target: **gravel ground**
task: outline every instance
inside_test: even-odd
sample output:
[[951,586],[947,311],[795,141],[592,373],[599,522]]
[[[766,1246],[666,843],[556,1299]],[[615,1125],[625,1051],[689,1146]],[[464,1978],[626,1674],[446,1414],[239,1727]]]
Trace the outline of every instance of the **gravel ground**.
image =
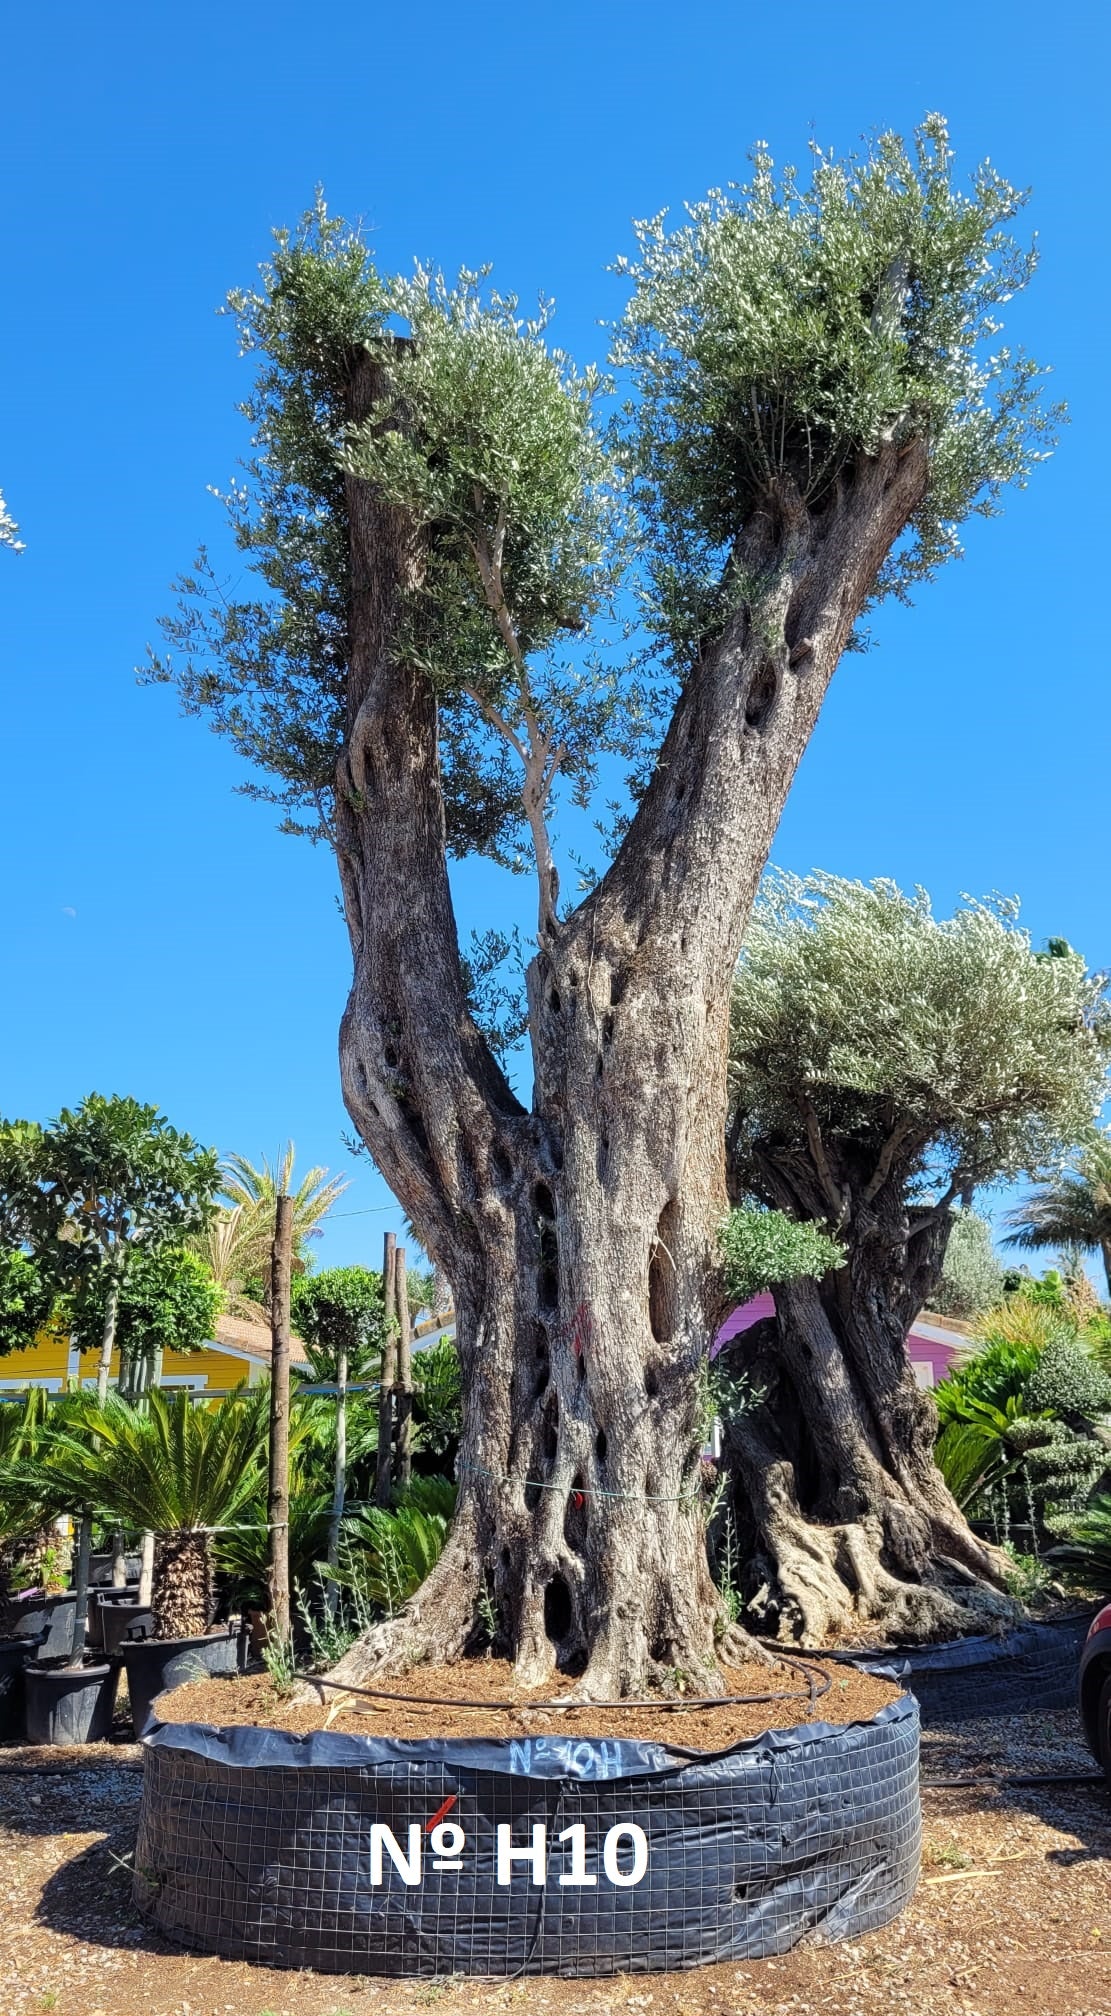
[[140,1785],[136,1746],[97,1746],[95,1753],[3,1751],[0,1767],[0,1895],[7,1901],[0,1930],[0,2016],[56,2011],[58,2016],[367,2016],[464,2016],[483,2011],[565,2016],[898,2016],[1111,2016],[1111,1792],[1094,1783],[1000,1787],[990,1773],[1091,1772],[1092,1765],[1071,1713],[964,1725],[954,1734],[923,1739],[923,1778],[977,1777],[973,1788],[923,1790],[927,1832],[922,1881],[908,1913],[884,1931],[847,1945],[801,1948],[779,1960],[714,1966],[688,1973],[567,1982],[545,1979],[500,1983],[472,1980],[394,1982],[268,1970],[186,1954],[147,1934],[131,1907],[129,1866]]

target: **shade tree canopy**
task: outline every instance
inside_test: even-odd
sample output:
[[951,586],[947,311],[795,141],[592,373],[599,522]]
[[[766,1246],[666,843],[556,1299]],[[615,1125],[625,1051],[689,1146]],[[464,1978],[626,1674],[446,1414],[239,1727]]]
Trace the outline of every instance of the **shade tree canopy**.
[[[553,347],[548,307],[529,317],[479,273],[381,275],[359,237],[318,205],[231,306],[254,369],[252,458],[226,506],[255,587],[226,592],[211,560],[198,562],[150,668],[248,759],[248,790],[277,799],[286,822],[334,844],[355,973],[340,1036],[344,1096],[356,1127],[455,1295],[464,1408],[459,1506],[445,1555],[401,1619],[344,1661],[345,1674],[467,1643],[480,1597],[492,1599],[523,1678],[573,1665],[587,1694],[626,1693],[681,1666],[714,1682],[715,1603],[697,1505],[701,1356],[719,1276],[726,1034],[733,967],[779,813],[834,669],[877,597],[905,592],[958,547],[957,526],[1024,478],[1053,436],[1034,366],[1002,345],[996,314],[1033,273],[1033,259],[1009,234],[1024,197],[986,165],[961,185],[944,122],[928,118],[909,147],[887,134],[858,159],[815,154],[808,180],[755,155],[751,181],[639,228],[611,346],[615,388]],[[473,852],[538,873],[537,927],[525,977],[534,1092],[526,1110],[479,1025],[455,926],[447,861]],[[606,813],[614,857],[571,906],[561,888],[553,807],[608,791],[619,760],[629,788]]]
[[[159,1381],[162,1357],[168,1351],[189,1354],[214,1340],[216,1322],[224,1307],[224,1293],[202,1260],[190,1250],[170,1246],[149,1253],[140,1248],[134,1256],[118,1291],[115,1336],[120,1359],[118,1387],[123,1397],[135,1397]],[[101,1347],[109,1284],[102,1270],[91,1276],[65,1305],[72,1343],[83,1353]]]
[[990,1223],[971,1209],[956,1209],[954,1213],[940,1277],[930,1296],[931,1305],[938,1313],[960,1319],[974,1317],[994,1306],[1002,1298],[1005,1278],[1003,1269],[996,1255]]
[[37,1336],[49,1322],[54,1311],[57,1298],[56,1288],[31,1256],[16,1248],[0,1248],[0,1356],[32,1346]]
[[98,1383],[102,1393],[106,1386],[122,1285],[138,1255],[150,1258],[202,1228],[211,1210],[218,1169],[217,1155],[173,1127],[157,1108],[127,1097],[92,1094],[44,1127],[26,1121],[0,1122],[0,1208],[13,1243],[30,1251],[45,1278],[61,1293],[104,1295]]

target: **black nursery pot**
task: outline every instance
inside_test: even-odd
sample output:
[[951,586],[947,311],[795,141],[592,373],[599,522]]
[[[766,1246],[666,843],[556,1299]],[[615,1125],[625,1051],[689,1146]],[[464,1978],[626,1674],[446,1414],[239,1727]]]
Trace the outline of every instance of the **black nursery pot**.
[[13,1599],[6,1620],[6,1627],[10,1635],[23,1641],[26,1655],[42,1661],[66,1657],[71,1651],[76,1597],[72,1591],[55,1595]]
[[102,1596],[98,1606],[102,1645],[106,1656],[113,1657],[119,1653],[123,1644],[133,1635],[143,1638],[149,1637],[153,1629],[153,1614],[149,1608],[140,1605],[137,1597],[118,1596],[110,1598]]
[[126,1673],[135,1735],[141,1735],[149,1719],[152,1705],[159,1694],[190,1681],[236,1671],[239,1665],[239,1630],[237,1625],[229,1625],[218,1634],[171,1640],[122,1641],[119,1650]]
[[74,1745],[105,1740],[111,1731],[119,1669],[115,1664],[80,1666],[46,1666],[29,1664],[24,1667],[26,1736],[29,1743],[49,1745]]
[[[101,1552],[90,1555],[89,1582],[91,1587],[112,1587],[112,1572],[114,1556],[110,1553]],[[141,1567],[140,1557],[136,1555],[124,1555],[125,1581],[129,1585],[138,1580]]]
[[22,1738],[24,1722],[24,1668],[31,1650],[27,1638],[8,1638],[0,1640],[0,1741],[18,1741]]

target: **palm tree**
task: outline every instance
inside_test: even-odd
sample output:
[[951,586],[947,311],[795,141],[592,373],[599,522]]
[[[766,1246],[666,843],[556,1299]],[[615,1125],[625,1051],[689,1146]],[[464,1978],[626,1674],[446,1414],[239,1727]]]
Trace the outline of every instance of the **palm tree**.
[[157,1537],[151,1599],[156,1639],[203,1635],[211,1621],[214,1605],[213,1530],[236,1522],[264,1492],[268,1396],[264,1387],[213,1408],[196,1406],[185,1392],[169,1397],[157,1387],[146,1395],[145,1412],[111,1395],[101,1404],[91,1395],[77,1396],[56,1429],[50,1429],[38,1457],[44,1472],[72,1503],[91,1505],[122,1526],[153,1531]]
[[1073,1249],[1100,1254],[1111,1294],[1111,1130],[1096,1130],[1076,1148],[1061,1172],[1038,1183],[1025,1202],[1007,1214],[1007,1222],[1014,1228],[1003,1243],[1025,1250]]
[[224,1307],[227,1314],[245,1321],[265,1325],[269,1315],[260,1301],[248,1292],[249,1285],[262,1274],[268,1262],[268,1253],[264,1251],[260,1259],[261,1231],[258,1215],[241,1204],[219,1208],[202,1231],[190,1241],[190,1248],[207,1266],[224,1296]]
[[233,1153],[222,1164],[221,1193],[228,1213],[241,1212],[236,1231],[237,1261],[245,1270],[244,1279],[261,1281],[263,1304],[269,1306],[270,1250],[274,1232],[276,1201],[280,1193],[293,1197],[293,1250],[295,1274],[306,1272],[305,1242],[320,1237],[322,1223],[348,1187],[348,1178],[330,1176],[325,1166],[312,1167],[294,1188],[294,1144],[288,1141],[272,1163],[265,1156],[258,1168],[245,1157]]

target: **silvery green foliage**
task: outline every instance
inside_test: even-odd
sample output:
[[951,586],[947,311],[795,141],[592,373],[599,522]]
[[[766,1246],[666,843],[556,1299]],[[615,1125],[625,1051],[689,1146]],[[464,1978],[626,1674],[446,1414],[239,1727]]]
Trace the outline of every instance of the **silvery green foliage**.
[[664,213],[637,225],[638,255],[616,266],[633,281],[630,303],[616,330],[615,360],[629,370],[636,396],[626,415],[626,449],[651,534],[651,623],[681,670],[720,629],[729,608],[755,591],[730,569],[734,544],[753,516],[787,491],[819,511],[862,453],[924,435],[929,441],[929,489],[906,538],[881,575],[876,594],[901,594],[960,550],[958,530],[970,513],[991,514],[1003,485],[1024,482],[1031,464],[1048,453],[1059,411],[1039,407],[1040,369],[1024,355],[998,345],[998,309],[1028,283],[1036,262],[1005,230],[1027,199],[985,162],[973,172],[967,194],[957,188],[946,122],[936,114],[922,121],[909,150],[893,132],[881,135],[862,158],[837,159],[815,147],[809,185],[790,167],[779,173],[763,144],[754,151],[752,181],[712,192],[674,229]]
[[[179,584],[179,610],[162,624],[170,653],[152,656],[147,677],[176,684],[188,712],[206,712],[252,764],[281,778],[278,789],[253,782],[244,788],[283,805],[289,830],[328,832],[336,758],[342,742],[348,653],[345,470],[371,475],[423,528],[421,577],[413,584],[402,646],[427,669],[439,692],[449,843],[457,855],[480,851],[514,869],[527,867],[521,764],[530,757],[542,803],[562,775],[584,799],[603,751],[634,754],[655,713],[652,694],[603,659],[609,602],[625,556],[620,484],[592,416],[603,381],[593,369],[580,375],[546,340],[547,307],[532,322],[518,318],[515,301],[483,290],[484,275],[464,273],[454,287],[422,268],[413,280],[378,276],[365,243],[318,200],[295,234],[279,231],[259,288],[229,295],[243,352],[259,361],[254,393],[241,409],[253,427],[253,457],[223,500],[234,537],[258,580],[259,594],[247,600],[225,591],[205,551]],[[352,361],[365,352],[385,361],[396,397],[356,430],[346,407]]]
[[1002,1301],[1004,1272],[994,1252],[990,1224],[972,1210],[961,1210],[954,1213],[941,1279],[931,1298],[931,1306],[939,1313],[959,1318],[976,1316]]
[[[484,760],[512,749],[544,803],[558,775],[572,781],[580,802],[587,802],[603,752],[633,756],[654,714],[652,700],[600,649],[612,640],[612,601],[628,556],[619,473],[595,422],[595,406],[606,385],[595,367],[578,373],[565,353],[548,345],[549,303],[525,320],[515,299],[485,288],[486,273],[462,272],[455,286],[420,266],[412,280],[397,277],[387,286],[391,312],[406,332],[389,359],[390,396],[347,441],[345,463],[408,512],[425,533],[420,578],[411,591],[402,650],[425,669],[446,702],[472,701],[469,733],[495,730]],[[510,854],[508,866],[528,865]]]
[[151,652],[145,678],[175,685],[186,713],[205,714],[253,768],[278,779],[275,785],[249,781],[243,791],[283,807],[285,829],[319,836],[329,830],[335,766],[342,738],[348,654],[348,547],[341,453],[347,421],[346,390],[352,355],[382,339],[387,311],[384,290],[359,236],[328,213],[320,196],[296,233],[276,231],[273,258],[260,269],[260,288],[231,292],[226,310],[235,320],[241,353],[257,362],[254,390],[240,409],[252,429],[251,452],[242,474],[221,497],[231,534],[253,578],[247,590],[220,578],[205,548],[178,583],[178,609],[160,623],[168,652]]
[[[648,776],[674,682],[741,597],[758,598],[762,582],[739,564],[737,544],[759,513],[795,494],[818,513],[883,438],[930,440],[929,494],[876,592],[904,591],[957,549],[957,527],[1049,449],[1051,417],[1039,411],[1037,367],[996,344],[995,310],[1029,279],[1034,260],[1004,230],[1024,198],[986,165],[960,193],[943,121],[926,120],[909,153],[895,135],[881,136],[863,161],[816,154],[809,188],[758,150],[750,187],[712,193],[675,232],[660,218],[640,227],[629,306],[615,333],[613,359],[629,373],[634,399],[612,434],[595,412],[608,389],[596,369],[578,370],[548,340],[548,306],[530,320],[472,271],[452,285],[423,267],[411,279],[378,275],[366,244],[318,199],[296,232],[279,231],[258,286],[228,296],[243,350],[257,365],[254,391],[242,409],[252,428],[252,455],[222,501],[252,579],[247,592],[224,582],[202,550],[145,676],[175,684],[185,706],[231,738],[257,774],[246,790],[281,804],[290,830],[328,833],[348,663],[345,467],[373,475],[425,530],[403,638],[438,688],[449,848],[458,856],[478,851],[517,870],[546,852],[543,817],[559,778],[586,804],[604,753],[627,761],[629,792],[607,808],[606,832],[616,838]],[[626,577],[643,586],[648,624],[670,667],[649,677],[621,650],[612,597]],[[347,403],[353,361],[368,351],[386,363],[399,403],[353,433]],[[640,558],[626,533],[628,487],[636,501]]]
[[960,1189],[1043,1166],[1087,1128],[1105,1093],[1111,1022],[1102,977],[1089,975],[1076,952],[1048,958],[1036,954],[1010,900],[964,901],[952,918],[936,919],[924,890],[907,897],[889,880],[866,884],[819,872],[803,878],[773,870],[764,880],[739,963],[732,1010],[731,1103],[744,1118],[744,1141],[774,1143],[776,1153],[806,1142],[806,1107],[827,1140],[870,1175],[882,1144],[896,1136],[898,1166],[930,1184],[956,1182]]
[[718,1231],[723,1288],[735,1303],[743,1303],[762,1292],[802,1276],[819,1280],[844,1262],[844,1249],[812,1221],[797,1222],[780,1211],[755,1205],[733,1209]]
[[6,546],[17,552],[25,551],[25,546],[19,537],[19,527],[9,512],[2,492],[0,492],[0,546]]

